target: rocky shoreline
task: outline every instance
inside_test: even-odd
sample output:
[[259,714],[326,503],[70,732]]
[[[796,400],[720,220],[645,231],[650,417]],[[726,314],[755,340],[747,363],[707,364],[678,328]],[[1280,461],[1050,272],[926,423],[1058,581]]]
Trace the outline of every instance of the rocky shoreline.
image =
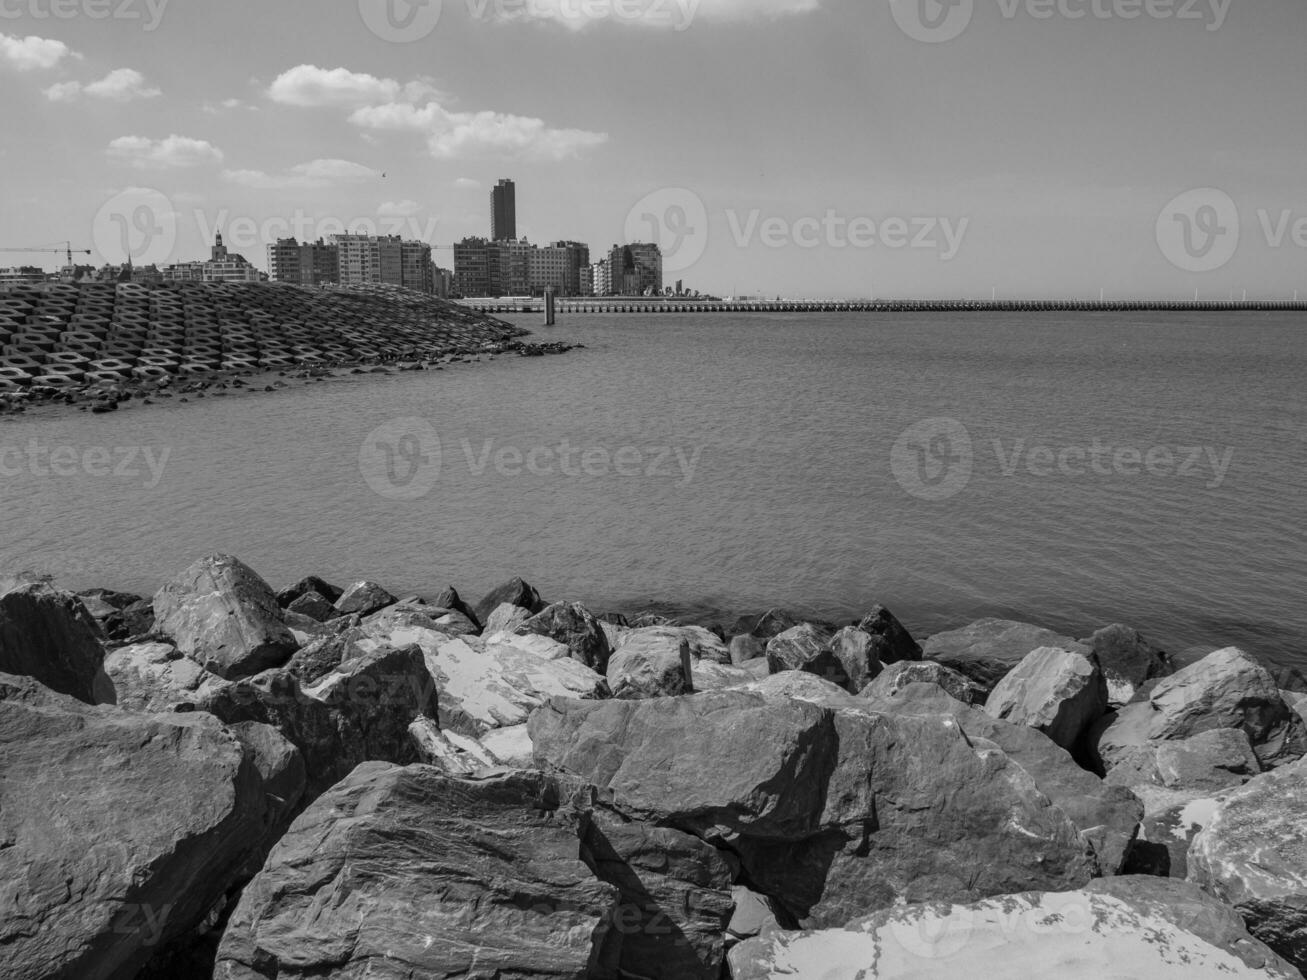
[[573,344],[523,342],[524,330],[433,297],[391,287],[315,290],[281,284],[181,284],[153,287],[124,283],[18,287],[0,291],[0,419],[45,406],[73,406],[99,414],[124,406],[238,391],[273,391],[297,381],[312,382],[339,374],[437,370],[447,365],[503,355],[533,356],[568,352]]
[[427,977],[719,979],[929,977],[1301,977],[1307,962],[1307,734],[1305,696],[1238,648],[1161,652],[1128,625],[1108,625],[1077,639],[1027,623],[986,619],[918,641],[882,606],[847,624],[807,622],[779,608],[723,626],[599,612],[544,597],[519,578],[469,604],[453,589],[402,598],[367,580],[340,587],[311,576],[277,592],[235,557],[206,556],[146,598],[100,589],[73,594],[21,574],[0,580],[0,976],[19,977],[402,980]]

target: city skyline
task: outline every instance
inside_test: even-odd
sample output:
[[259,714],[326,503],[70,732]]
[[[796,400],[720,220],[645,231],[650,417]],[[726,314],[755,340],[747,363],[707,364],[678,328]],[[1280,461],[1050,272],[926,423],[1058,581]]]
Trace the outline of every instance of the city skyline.
[[[1300,288],[1307,241],[1307,191],[1295,162],[1306,148],[1300,59],[1301,11],[1291,0],[1266,0],[1254,9],[1217,0],[1189,6],[1190,15],[1126,12],[1123,3],[1067,3],[1040,17],[1019,0],[958,4],[971,13],[935,37],[907,18],[915,4],[842,0],[702,1],[685,24],[611,17],[604,23],[556,22],[530,4],[522,17],[500,17],[499,7],[446,4],[438,23],[419,40],[393,36],[355,2],[332,10],[296,0],[266,8],[238,0],[219,9],[165,4],[157,21],[20,16],[0,22],[0,70],[9,96],[0,247],[36,246],[68,239],[107,262],[104,245],[133,232],[136,209],[112,210],[124,192],[147,187],[166,203],[174,230],[173,263],[203,254],[216,228],[263,227],[280,216],[305,216],[312,241],[326,222],[372,221],[386,232],[447,245],[483,231],[486,196],[506,172],[533,195],[531,214],[517,214],[517,238],[580,240],[599,247],[657,237],[670,273],[712,291],[793,296],[1064,296],[1289,297]],[[275,238],[230,234],[233,249],[257,265]],[[279,40],[308,24],[318,42],[312,53],[285,54]],[[3,255],[5,264],[39,263],[39,256]],[[244,51],[238,64],[223,56],[234,42]]]

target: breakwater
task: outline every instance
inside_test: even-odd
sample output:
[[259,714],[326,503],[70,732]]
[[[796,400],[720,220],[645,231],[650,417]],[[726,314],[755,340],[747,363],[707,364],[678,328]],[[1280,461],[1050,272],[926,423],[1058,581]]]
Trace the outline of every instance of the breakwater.
[[[1275,301],[1133,301],[1023,300],[1001,301],[941,300],[825,301],[732,301],[652,300],[633,298],[608,298],[589,300],[558,300],[557,314],[596,314],[791,313],[935,313],[1180,312],[1290,312],[1307,310],[1307,302],[1295,300]],[[544,313],[544,299],[507,300],[467,299],[460,301],[467,308],[487,314]]]
[[392,287],[313,289],[274,283],[191,283],[151,286],[129,283],[19,285],[0,291],[0,411],[49,400],[90,402],[103,409],[132,395],[262,373],[314,372],[367,364],[419,364],[486,353],[532,352],[519,338],[525,331],[476,311],[423,294]]

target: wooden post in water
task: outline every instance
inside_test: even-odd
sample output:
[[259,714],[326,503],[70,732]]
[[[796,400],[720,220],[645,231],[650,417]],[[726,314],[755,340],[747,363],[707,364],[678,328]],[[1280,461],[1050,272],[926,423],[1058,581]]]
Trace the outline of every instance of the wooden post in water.
[[554,289],[550,288],[545,291],[545,302],[546,326],[552,326],[556,325],[556,298]]

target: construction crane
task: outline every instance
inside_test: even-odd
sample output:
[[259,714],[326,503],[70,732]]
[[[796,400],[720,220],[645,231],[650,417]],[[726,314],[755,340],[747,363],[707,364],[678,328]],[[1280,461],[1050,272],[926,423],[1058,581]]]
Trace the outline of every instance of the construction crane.
[[72,267],[74,254],[92,256],[92,250],[72,250],[70,241],[65,241],[62,248],[52,248],[48,247],[38,248],[0,248],[0,253],[46,253],[53,254],[62,253],[66,255],[67,265]]

